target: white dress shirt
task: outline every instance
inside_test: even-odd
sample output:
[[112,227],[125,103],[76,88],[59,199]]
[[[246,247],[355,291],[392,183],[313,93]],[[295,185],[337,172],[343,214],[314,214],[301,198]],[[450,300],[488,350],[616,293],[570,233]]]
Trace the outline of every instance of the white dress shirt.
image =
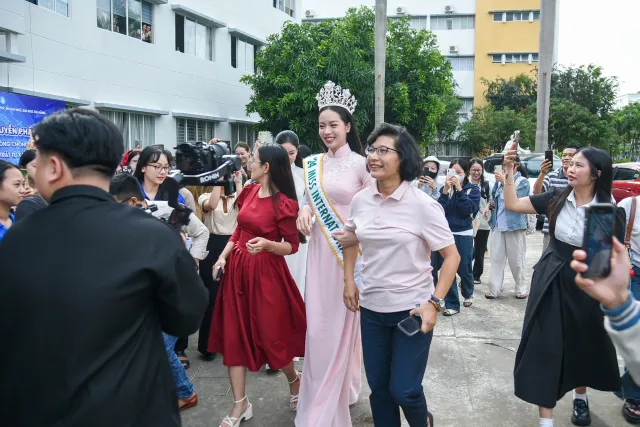
[[596,203],[596,196],[587,204],[577,207],[575,197],[574,191],[572,190],[565,203],[556,220],[555,229],[555,238],[565,243],[575,246],[581,247],[583,243],[586,212],[586,208],[592,204]]

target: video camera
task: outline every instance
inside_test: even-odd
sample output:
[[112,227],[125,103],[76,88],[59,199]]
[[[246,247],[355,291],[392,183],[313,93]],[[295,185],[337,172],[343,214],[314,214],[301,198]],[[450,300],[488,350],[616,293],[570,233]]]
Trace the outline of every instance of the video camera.
[[[226,142],[222,141],[212,144],[201,142],[188,142],[180,144],[176,147],[176,170],[171,172],[170,176],[174,178],[180,185],[185,186],[189,185],[196,186],[223,186],[226,194],[233,194],[235,190],[235,184],[231,174],[241,169],[242,165],[239,156],[230,154],[229,147]],[[220,176],[225,179],[220,180]]]

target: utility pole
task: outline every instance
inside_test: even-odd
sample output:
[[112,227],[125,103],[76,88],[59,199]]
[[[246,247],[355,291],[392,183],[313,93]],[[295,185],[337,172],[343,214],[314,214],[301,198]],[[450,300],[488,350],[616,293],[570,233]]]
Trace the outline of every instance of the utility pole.
[[387,0],[375,0],[375,25],[374,29],[375,33],[375,98],[375,125],[378,125],[384,121],[385,99],[385,78],[386,56],[387,9]]
[[536,135],[535,152],[539,153],[548,149],[548,131],[550,100],[550,90],[554,56],[557,0],[540,0],[541,7],[539,45],[538,83],[537,102],[537,126]]

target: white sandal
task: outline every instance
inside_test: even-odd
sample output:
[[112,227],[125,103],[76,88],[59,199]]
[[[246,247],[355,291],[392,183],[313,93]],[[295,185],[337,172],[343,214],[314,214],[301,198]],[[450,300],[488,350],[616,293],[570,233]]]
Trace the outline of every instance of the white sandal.
[[[297,411],[297,405],[299,398],[299,394],[297,395],[290,395],[290,408],[293,412]],[[296,370],[296,377],[293,381],[289,381],[290,385],[295,383],[296,381],[300,381],[301,377],[301,373]],[[295,407],[292,405],[296,405]]]
[[219,427],[238,427],[242,421],[246,421],[250,420],[253,416],[252,404],[248,400],[246,394],[243,398],[238,401],[234,400],[234,404],[240,403],[247,399],[248,404],[246,409],[238,418],[227,416],[223,420]]

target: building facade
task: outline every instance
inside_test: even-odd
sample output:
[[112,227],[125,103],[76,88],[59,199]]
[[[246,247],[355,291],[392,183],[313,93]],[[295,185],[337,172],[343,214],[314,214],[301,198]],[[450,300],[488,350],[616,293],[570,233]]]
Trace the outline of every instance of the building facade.
[[636,93],[633,93],[627,94],[620,96],[616,99],[616,107],[617,109],[621,109],[633,103],[640,103],[640,92]]
[[279,32],[285,20],[299,20],[300,0],[243,0],[214,2],[202,0],[1,0],[0,5],[0,91],[65,101],[68,106],[90,105],[113,120],[123,131],[127,147],[161,144],[170,149],[183,141],[207,140],[216,137],[236,143],[240,141],[252,142],[256,135],[253,125],[260,119],[257,115],[246,116],[245,109],[251,94],[251,89],[239,81],[242,75],[253,73],[255,55],[270,34]]

